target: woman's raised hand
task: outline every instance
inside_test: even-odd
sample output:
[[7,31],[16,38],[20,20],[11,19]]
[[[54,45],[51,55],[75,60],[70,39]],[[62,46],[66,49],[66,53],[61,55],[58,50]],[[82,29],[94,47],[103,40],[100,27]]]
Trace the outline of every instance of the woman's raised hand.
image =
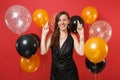
[[47,21],[42,30],[42,34],[44,35],[48,35],[47,34],[49,31],[49,26]]
[[84,35],[84,31],[83,24],[80,24],[79,20],[77,20],[77,31],[79,34],[80,35]]

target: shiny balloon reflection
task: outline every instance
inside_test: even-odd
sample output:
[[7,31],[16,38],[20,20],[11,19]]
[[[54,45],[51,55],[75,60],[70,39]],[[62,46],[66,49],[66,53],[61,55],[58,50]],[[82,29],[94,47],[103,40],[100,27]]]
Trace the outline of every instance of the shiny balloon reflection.
[[34,55],[30,58],[27,58],[21,57],[20,61],[20,65],[23,71],[24,70],[26,72],[31,73],[35,72],[39,67],[40,63],[40,60],[38,55],[36,54]]
[[86,41],[84,48],[85,55],[90,61],[94,63],[98,63],[102,61],[104,59],[105,59],[108,53],[108,47],[106,41],[104,39],[97,37],[93,37],[95,38],[91,38]]
[[84,19],[85,23],[90,24],[92,24],[95,20],[96,22],[96,20],[98,16],[98,14],[97,9],[91,6],[88,6],[84,8],[81,13],[81,17]]
[[108,22],[103,20],[100,20],[95,22],[90,26],[89,33],[90,37],[98,37],[103,38],[107,43],[109,41],[112,35],[112,30],[111,26]]
[[33,21],[37,26],[41,28],[42,27],[46,24],[46,22],[50,21],[49,20],[49,16],[46,10],[42,9],[38,9],[34,11],[32,16],[33,20]]
[[[16,44],[16,49],[17,51],[20,55],[21,56],[25,58],[30,58],[31,56],[35,54],[38,48],[39,47],[38,42],[34,37],[29,34],[25,34],[21,36],[17,39]],[[40,42],[39,43],[40,45]]]
[[96,63],[91,62],[90,60],[86,58],[85,61],[86,66],[89,70],[90,71],[95,74],[97,74],[103,71],[106,65],[106,60],[104,58],[101,62],[94,64]]
[[5,22],[8,28],[13,32],[17,34],[20,34],[24,32],[28,29],[29,29],[30,26],[32,21],[32,17],[30,12],[26,7],[19,5],[14,5],[9,8],[8,9],[5,13]]

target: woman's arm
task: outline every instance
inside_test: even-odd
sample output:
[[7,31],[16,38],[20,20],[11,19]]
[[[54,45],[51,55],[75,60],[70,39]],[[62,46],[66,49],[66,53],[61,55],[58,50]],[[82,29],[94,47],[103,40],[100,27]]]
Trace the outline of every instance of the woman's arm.
[[50,44],[51,40],[51,35],[48,36],[48,39],[47,36],[47,35],[49,31],[48,21],[43,28],[42,30],[41,39],[41,47],[40,45],[41,51],[40,49],[41,53],[40,51],[41,55],[45,55],[49,49]]
[[81,26],[83,25],[78,22],[80,21],[77,21],[77,31],[79,35],[79,39],[80,37],[79,41],[76,35],[73,35],[74,43],[74,47],[77,53],[82,56],[84,55],[84,28]]

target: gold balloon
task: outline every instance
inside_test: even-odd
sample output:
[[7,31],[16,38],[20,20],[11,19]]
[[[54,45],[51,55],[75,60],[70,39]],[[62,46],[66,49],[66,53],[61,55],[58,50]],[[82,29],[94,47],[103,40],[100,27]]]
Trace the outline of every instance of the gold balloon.
[[86,41],[84,48],[85,55],[90,61],[94,63],[98,63],[102,61],[104,59],[105,59],[108,53],[108,47],[106,41],[104,39],[97,37],[93,37],[95,38],[91,38]]
[[34,11],[32,16],[33,18],[33,22],[39,27],[43,27],[49,19],[49,16],[46,10],[42,9],[38,9]]
[[38,68],[40,63],[40,60],[38,55],[36,54],[34,55],[30,58],[26,58],[22,57],[20,60],[20,65],[23,71],[24,70],[26,72],[31,73],[35,72]]
[[82,10],[81,15],[81,16],[83,19],[85,23],[90,24],[94,22],[97,18],[98,17],[98,13],[96,9],[94,7],[90,6],[89,6],[87,7],[86,7]]

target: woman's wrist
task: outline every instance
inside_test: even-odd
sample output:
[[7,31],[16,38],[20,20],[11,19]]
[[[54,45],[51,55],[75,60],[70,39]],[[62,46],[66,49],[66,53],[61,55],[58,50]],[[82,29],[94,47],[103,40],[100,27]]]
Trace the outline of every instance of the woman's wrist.
[[84,38],[80,38],[80,43],[81,41],[84,42]]
[[41,36],[43,40],[44,39],[46,38],[46,34],[42,34]]
[[84,41],[84,34],[83,34],[81,35],[80,36],[80,41]]

